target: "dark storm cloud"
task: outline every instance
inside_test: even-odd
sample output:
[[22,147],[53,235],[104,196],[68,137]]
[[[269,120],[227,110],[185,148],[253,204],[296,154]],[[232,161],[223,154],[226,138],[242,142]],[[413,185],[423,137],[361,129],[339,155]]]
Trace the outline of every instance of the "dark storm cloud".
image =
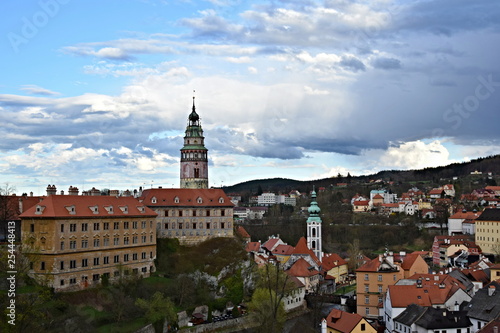
[[380,57],[375,59],[372,63],[372,64],[375,68],[382,69],[400,69],[401,67],[401,61],[397,59],[393,58],[388,58]]

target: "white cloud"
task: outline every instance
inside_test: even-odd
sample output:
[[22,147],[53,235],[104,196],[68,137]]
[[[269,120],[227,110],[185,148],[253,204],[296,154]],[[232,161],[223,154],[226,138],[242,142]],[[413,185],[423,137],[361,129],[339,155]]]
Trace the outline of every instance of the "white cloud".
[[37,85],[23,85],[20,89],[23,91],[27,92],[28,94],[35,95],[54,96],[60,95],[60,93],[41,87]]

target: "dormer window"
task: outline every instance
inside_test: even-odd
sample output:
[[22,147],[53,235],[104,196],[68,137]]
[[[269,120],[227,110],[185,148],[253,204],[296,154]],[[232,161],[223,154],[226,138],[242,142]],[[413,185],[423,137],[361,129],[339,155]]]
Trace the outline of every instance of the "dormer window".
[[151,199],[151,203],[156,204],[157,203],[157,199],[158,198],[154,197]]
[[180,201],[179,197],[175,197],[174,199],[174,203],[179,203]]
[[144,213],[145,211],[145,210],[144,206],[137,206],[137,210],[138,208],[139,212]]
[[104,207],[109,214],[113,214],[114,210],[113,212],[113,206],[106,206]]
[[222,197],[219,198],[219,203],[222,203],[220,204],[224,203],[224,198]]
[[119,206],[120,210],[125,214],[129,213],[128,212],[128,206]]
[[200,204],[204,203],[203,202],[202,198],[200,197],[197,198],[197,203]]
[[73,205],[71,206],[67,206],[65,207],[67,210],[69,214],[74,215],[76,213],[75,206]]
[[99,213],[97,204],[96,206],[93,206],[89,207],[90,209],[93,213],[93,214],[97,214]]
[[42,214],[45,208],[45,206],[37,205],[35,209],[35,214]]

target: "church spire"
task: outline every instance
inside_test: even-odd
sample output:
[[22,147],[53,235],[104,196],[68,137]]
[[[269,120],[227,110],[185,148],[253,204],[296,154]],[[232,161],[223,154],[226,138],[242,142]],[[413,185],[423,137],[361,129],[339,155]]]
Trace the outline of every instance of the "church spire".
[[322,221],[320,215],[321,210],[316,201],[316,193],[314,187],[311,193],[311,201],[310,206],[308,209],[309,216],[306,222],[307,226],[307,240],[308,246],[314,253],[321,262],[322,258]]

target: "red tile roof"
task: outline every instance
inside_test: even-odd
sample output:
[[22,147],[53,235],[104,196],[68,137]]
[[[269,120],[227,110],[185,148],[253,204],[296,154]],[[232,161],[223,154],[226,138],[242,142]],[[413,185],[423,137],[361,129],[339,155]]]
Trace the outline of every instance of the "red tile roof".
[[297,277],[308,277],[312,276],[317,275],[320,273],[304,259],[300,258],[286,271],[289,275]]
[[294,247],[290,245],[285,244],[281,244],[279,245],[271,252],[275,255],[290,255],[293,253],[294,249]]
[[245,238],[249,238],[251,237],[248,233],[243,226],[239,226],[237,229],[237,231],[241,237]]
[[417,287],[417,285],[393,285],[388,287],[390,295],[391,303],[393,308],[397,308],[406,307],[413,303],[422,306],[427,307],[444,304],[459,288],[456,286],[445,285],[440,287],[439,285],[422,285],[422,287]]
[[246,244],[246,246],[245,250],[248,252],[258,252],[260,248],[261,245],[260,242],[250,242]]
[[151,209],[147,207],[136,199],[132,197],[100,196],[62,195],[50,195],[39,203],[25,211],[21,216],[23,218],[36,218],[59,217],[71,218],[84,217],[88,218],[99,217],[109,217],[128,216],[126,217],[139,216],[156,217],[157,214]]
[[267,249],[267,250],[272,251],[278,242],[282,239],[273,237],[265,242],[262,246]]
[[326,318],[326,322],[327,326],[339,332],[344,333],[348,333],[354,330],[355,326],[364,318],[358,314],[345,312],[338,309],[333,309]]
[[326,271],[328,271],[333,268],[338,266],[347,265],[347,262],[343,259],[337,254],[333,253],[329,254],[325,254],[322,259],[322,268]]
[[[147,189],[143,191],[139,200],[148,206],[156,206],[193,207],[234,207],[229,198],[222,189],[163,189],[157,188],[155,189]],[[154,203],[154,199],[156,199],[156,203]],[[178,199],[176,203],[176,198]]]
[[309,255],[314,261],[318,266],[322,263],[320,261],[311,249],[308,248],[307,243],[305,237],[301,237],[298,242],[293,251],[292,254],[305,255]]

